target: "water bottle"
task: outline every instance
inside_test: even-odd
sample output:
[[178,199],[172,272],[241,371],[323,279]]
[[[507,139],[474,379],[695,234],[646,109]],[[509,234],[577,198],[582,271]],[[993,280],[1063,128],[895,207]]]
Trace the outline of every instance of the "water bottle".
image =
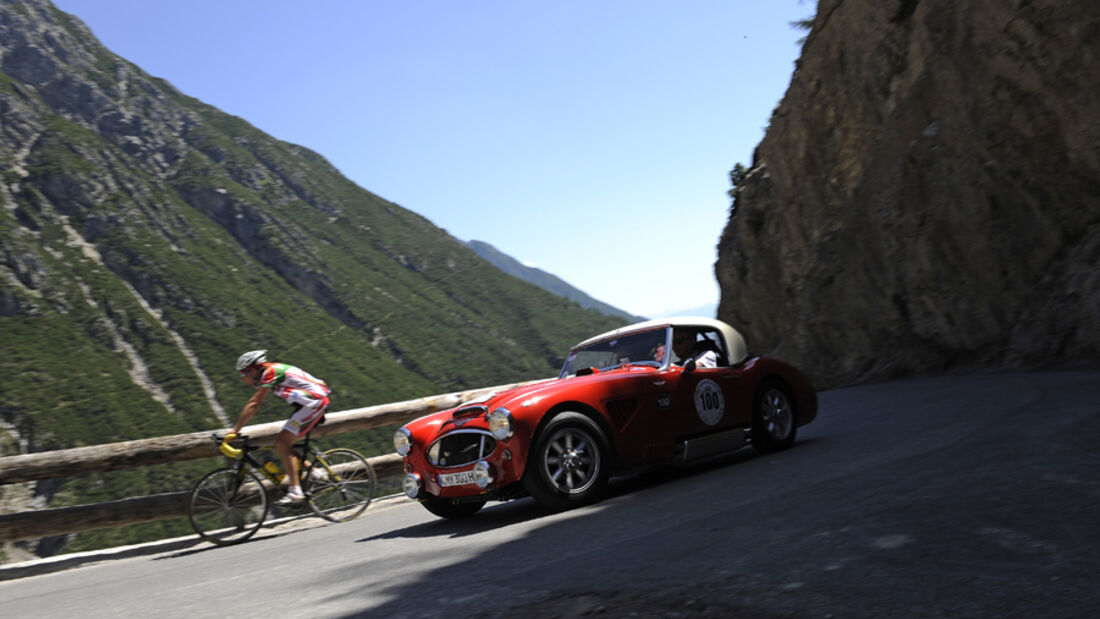
[[278,463],[271,459],[267,459],[263,464],[263,468],[270,474],[274,476],[280,482],[284,479],[285,475]]

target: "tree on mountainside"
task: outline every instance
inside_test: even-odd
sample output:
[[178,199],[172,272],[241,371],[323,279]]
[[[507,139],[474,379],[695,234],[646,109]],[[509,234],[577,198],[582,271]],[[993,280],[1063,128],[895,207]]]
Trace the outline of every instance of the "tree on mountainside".
[[[816,13],[805,18],[788,22],[793,29],[804,31],[807,34],[798,40],[797,44],[801,46],[806,42],[809,33],[812,29]],[[803,0],[800,0],[799,4],[803,4]]]

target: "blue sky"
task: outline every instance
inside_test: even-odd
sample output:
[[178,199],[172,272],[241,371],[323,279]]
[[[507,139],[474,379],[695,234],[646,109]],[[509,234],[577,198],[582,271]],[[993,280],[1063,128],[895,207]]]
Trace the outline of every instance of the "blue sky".
[[813,15],[816,3],[797,0],[578,1],[468,0],[371,1],[205,0],[162,2],[143,0],[55,0],[55,5],[85,22],[108,48],[187,94],[242,118],[276,138],[316,150],[361,187],[424,216],[459,239],[485,241],[521,261],[551,272],[596,298],[635,314],[655,317],[717,302],[718,288],[713,275],[717,241],[729,216],[728,173],[736,162],[749,163],[774,107],[787,89],[802,34],[789,23]]

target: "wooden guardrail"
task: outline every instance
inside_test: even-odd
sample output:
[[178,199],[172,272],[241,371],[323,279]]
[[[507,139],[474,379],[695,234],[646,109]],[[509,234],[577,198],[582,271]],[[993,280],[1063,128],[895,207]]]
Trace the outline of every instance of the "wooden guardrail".
[[[211,431],[5,457],[0,459],[0,485],[72,476],[85,473],[117,470],[220,455],[210,439]],[[93,504],[6,514],[0,514],[0,542],[22,540],[185,516],[188,491],[129,498]],[[541,381],[518,383],[432,396],[414,400],[355,409],[326,414],[326,422],[312,431],[315,438],[389,425],[403,424],[418,417],[480,399],[496,392]],[[254,444],[271,444],[285,422],[279,421],[246,427],[244,431]],[[401,458],[396,454],[368,458],[380,478],[402,471]]]

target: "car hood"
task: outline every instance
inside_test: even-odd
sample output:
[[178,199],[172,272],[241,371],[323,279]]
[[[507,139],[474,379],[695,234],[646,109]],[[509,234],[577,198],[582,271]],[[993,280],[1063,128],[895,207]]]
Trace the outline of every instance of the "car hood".
[[537,405],[544,400],[552,404],[569,398],[569,392],[584,389],[594,383],[616,380],[637,373],[653,373],[659,370],[646,366],[627,366],[583,376],[552,379],[488,394],[479,398],[465,402],[457,407],[424,416],[408,423],[404,427],[411,433],[424,439],[460,428],[486,429],[485,413],[502,407],[508,409],[515,416],[527,411],[540,415],[544,412],[544,407]]
[[499,391],[495,391],[475,399],[469,400],[456,407],[430,414],[416,419],[403,426],[415,435],[436,435],[459,427],[486,428],[484,414],[502,406],[505,402],[524,401],[527,394],[537,393],[550,388],[560,382],[559,378]]

